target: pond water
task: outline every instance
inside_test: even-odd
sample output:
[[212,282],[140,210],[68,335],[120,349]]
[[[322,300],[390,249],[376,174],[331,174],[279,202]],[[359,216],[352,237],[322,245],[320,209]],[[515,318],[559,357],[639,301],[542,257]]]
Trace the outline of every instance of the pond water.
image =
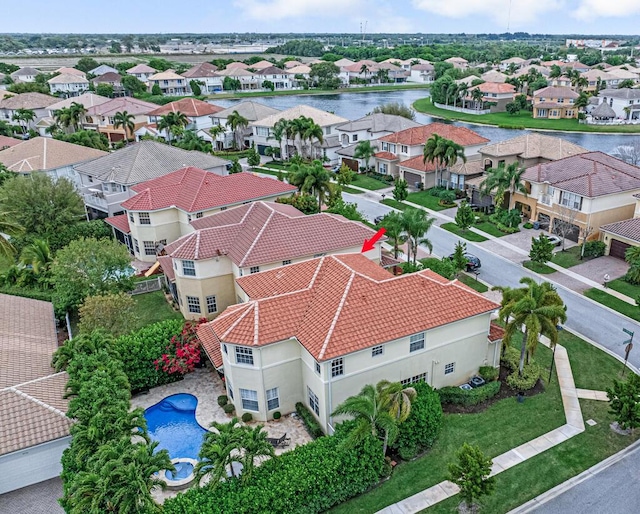
[[[410,106],[417,100],[429,95],[427,90],[402,90],[395,91],[336,94],[278,96],[264,97],[253,97],[248,99],[271,107],[283,110],[302,103],[320,109],[334,113],[339,116],[352,120],[357,119],[366,115],[379,105],[391,102],[399,102]],[[602,135],[598,134],[585,134],[566,132],[548,132],[546,134],[564,138],[589,150],[609,153],[619,145],[629,144],[633,136],[613,134]],[[468,127],[493,142],[509,139],[528,132],[524,130],[505,129],[501,128],[457,122],[452,122],[456,125]],[[211,102],[224,107],[229,107],[243,100],[237,99],[216,100]],[[430,123],[434,121],[442,121],[423,114],[417,113],[416,120],[421,123]]]

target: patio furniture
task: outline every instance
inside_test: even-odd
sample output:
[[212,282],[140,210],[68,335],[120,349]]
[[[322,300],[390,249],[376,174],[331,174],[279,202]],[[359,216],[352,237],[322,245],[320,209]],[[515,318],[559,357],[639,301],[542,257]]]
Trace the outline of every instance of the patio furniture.
[[288,438],[286,433],[279,438],[267,438],[268,442],[275,448],[282,448],[290,445],[290,438]]

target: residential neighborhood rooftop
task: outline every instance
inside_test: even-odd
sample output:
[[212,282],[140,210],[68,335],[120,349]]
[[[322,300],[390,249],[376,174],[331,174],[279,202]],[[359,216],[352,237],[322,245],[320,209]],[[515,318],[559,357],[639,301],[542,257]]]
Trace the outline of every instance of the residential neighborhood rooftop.
[[380,113],[373,113],[353,121],[348,122],[338,126],[337,130],[349,132],[353,132],[362,130],[366,130],[372,133],[383,132],[397,132],[403,130],[420,126],[421,124],[402,116]]
[[0,163],[12,171],[20,173],[28,173],[34,171],[43,171],[68,166],[108,155],[107,152],[47,137],[38,137],[22,142],[0,152]]
[[633,218],[600,226],[601,231],[626,238],[640,243],[640,218]]
[[228,118],[229,115],[236,111],[243,117],[249,121],[253,121],[260,120],[281,112],[279,109],[274,108],[249,100],[237,103],[230,107],[216,113],[214,117],[222,119]]
[[552,99],[555,98],[562,98],[577,99],[580,95],[570,87],[558,86],[548,86],[538,90],[533,93],[534,97],[539,97]]
[[419,145],[423,145],[433,134],[437,134],[447,139],[449,139],[463,146],[468,146],[479,145],[490,141],[477,133],[465,127],[460,127],[448,124],[436,122],[426,125],[422,125],[382,137],[379,141],[394,143],[410,146]]
[[250,125],[265,127],[273,127],[280,119],[291,120],[304,116],[313,119],[315,123],[323,127],[348,122],[349,120],[336,115],[304,104],[300,104],[267,117],[251,123]]
[[[261,346],[295,337],[317,361],[325,361],[376,345],[494,310],[500,306],[460,283],[444,279],[430,270],[394,276],[360,253],[327,256],[239,278],[236,283],[250,296],[250,301],[230,307],[213,321],[206,325],[220,341],[249,346]],[[386,310],[384,316],[380,316],[379,307],[391,301],[403,308]],[[204,340],[206,351],[211,351]]]
[[22,109],[30,109],[32,110],[45,108],[59,101],[60,100],[56,97],[35,92],[31,92],[27,93],[23,93],[10,97],[5,97],[0,103],[0,109],[9,109],[13,110]]
[[82,75],[63,73],[64,74],[57,75],[48,80],[47,79],[47,83],[52,84],[59,84],[76,83],[89,85],[89,81]]
[[564,139],[557,137],[541,134],[536,132],[532,132],[519,136],[482,147],[481,154],[498,157],[516,155],[524,159],[542,158],[550,160],[555,160],[587,152],[588,150]]
[[23,140],[7,136],[1,135],[0,136],[0,150],[3,150],[10,147],[15,146],[23,142]]
[[143,73],[146,74],[155,73],[158,71],[146,64],[139,64],[135,66],[126,70],[127,74],[139,74]]
[[87,109],[94,106],[103,104],[110,101],[111,99],[106,97],[95,94],[96,93],[87,92],[75,97],[72,97],[59,101],[48,106],[49,111],[53,111],[71,107],[74,102],[83,106]]
[[218,67],[208,62],[204,62],[196,65],[190,68],[182,74],[183,77],[188,78],[198,78],[213,77],[217,76],[216,71],[217,73]]
[[130,97],[119,97],[100,104],[97,104],[87,109],[87,115],[90,116],[96,115],[106,117],[112,117],[118,112],[128,111],[126,112],[133,115],[147,114],[158,108],[157,104],[155,104],[134,98]]
[[189,117],[196,117],[205,116],[217,113],[223,110],[223,108],[207,102],[193,98],[183,98],[183,99],[166,104],[148,113],[149,116],[163,116],[171,112],[181,112]]

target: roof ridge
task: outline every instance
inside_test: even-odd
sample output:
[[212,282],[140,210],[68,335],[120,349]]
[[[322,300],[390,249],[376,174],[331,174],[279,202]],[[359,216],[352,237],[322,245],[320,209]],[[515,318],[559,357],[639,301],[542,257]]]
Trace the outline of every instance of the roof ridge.
[[[189,212],[194,212],[195,205],[198,199],[199,195],[204,183],[206,183],[208,178],[205,171],[201,176],[198,187],[196,188],[195,193],[192,198],[193,198],[191,203],[189,206]],[[184,173],[183,178],[187,175],[188,171],[193,166],[188,166],[190,167],[186,168]]]
[[259,341],[259,303],[256,303],[254,309],[254,345],[257,345]]
[[319,260],[315,271],[307,287],[307,289],[311,289],[315,283],[315,282],[326,257],[327,256],[322,256]]
[[[15,388],[19,388],[28,385],[60,375],[65,374],[65,371],[58,372],[48,375],[27,381],[16,385],[10,386],[0,389],[0,391],[4,391],[9,390]],[[40,337],[36,339],[48,339],[44,337]]]
[[28,394],[14,387],[10,387],[4,390],[10,391],[25,399],[29,400],[46,409],[62,417],[67,420],[71,421],[64,412]]
[[248,315],[251,310],[255,309],[256,301],[251,301],[246,303],[247,307],[240,317],[235,321],[232,324],[220,337],[219,339],[222,341],[226,340],[226,336]]
[[198,232],[196,232],[196,241],[194,253],[194,260],[198,260],[200,245],[200,233]]
[[321,349],[318,355],[319,360],[323,358],[337,322],[346,301],[346,298],[349,292],[354,279],[356,274],[356,272],[352,270],[352,272],[343,292],[340,302],[336,310],[335,314],[324,341]]
[[274,216],[275,210],[271,209],[271,212],[268,217],[263,224],[260,230],[254,239],[250,246],[245,253],[238,266],[241,267],[247,259],[249,255],[259,240]]

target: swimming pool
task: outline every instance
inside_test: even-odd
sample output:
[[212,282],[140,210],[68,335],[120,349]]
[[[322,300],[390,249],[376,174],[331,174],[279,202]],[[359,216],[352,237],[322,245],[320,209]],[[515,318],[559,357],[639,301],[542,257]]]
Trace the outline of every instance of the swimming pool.
[[[204,438],[206,431],[196,420],[195,413],[198,401],[196,397],[190,394],[183,393],[169,396],[145,410],[144,415],[147,421],[149,437],[154,441],[160,442],[156,450],[166,449],[172,459],[198,459],[198,454]],[[183,478],[188,475],[190,466],[177,466],[177,472],[172,478]]]

